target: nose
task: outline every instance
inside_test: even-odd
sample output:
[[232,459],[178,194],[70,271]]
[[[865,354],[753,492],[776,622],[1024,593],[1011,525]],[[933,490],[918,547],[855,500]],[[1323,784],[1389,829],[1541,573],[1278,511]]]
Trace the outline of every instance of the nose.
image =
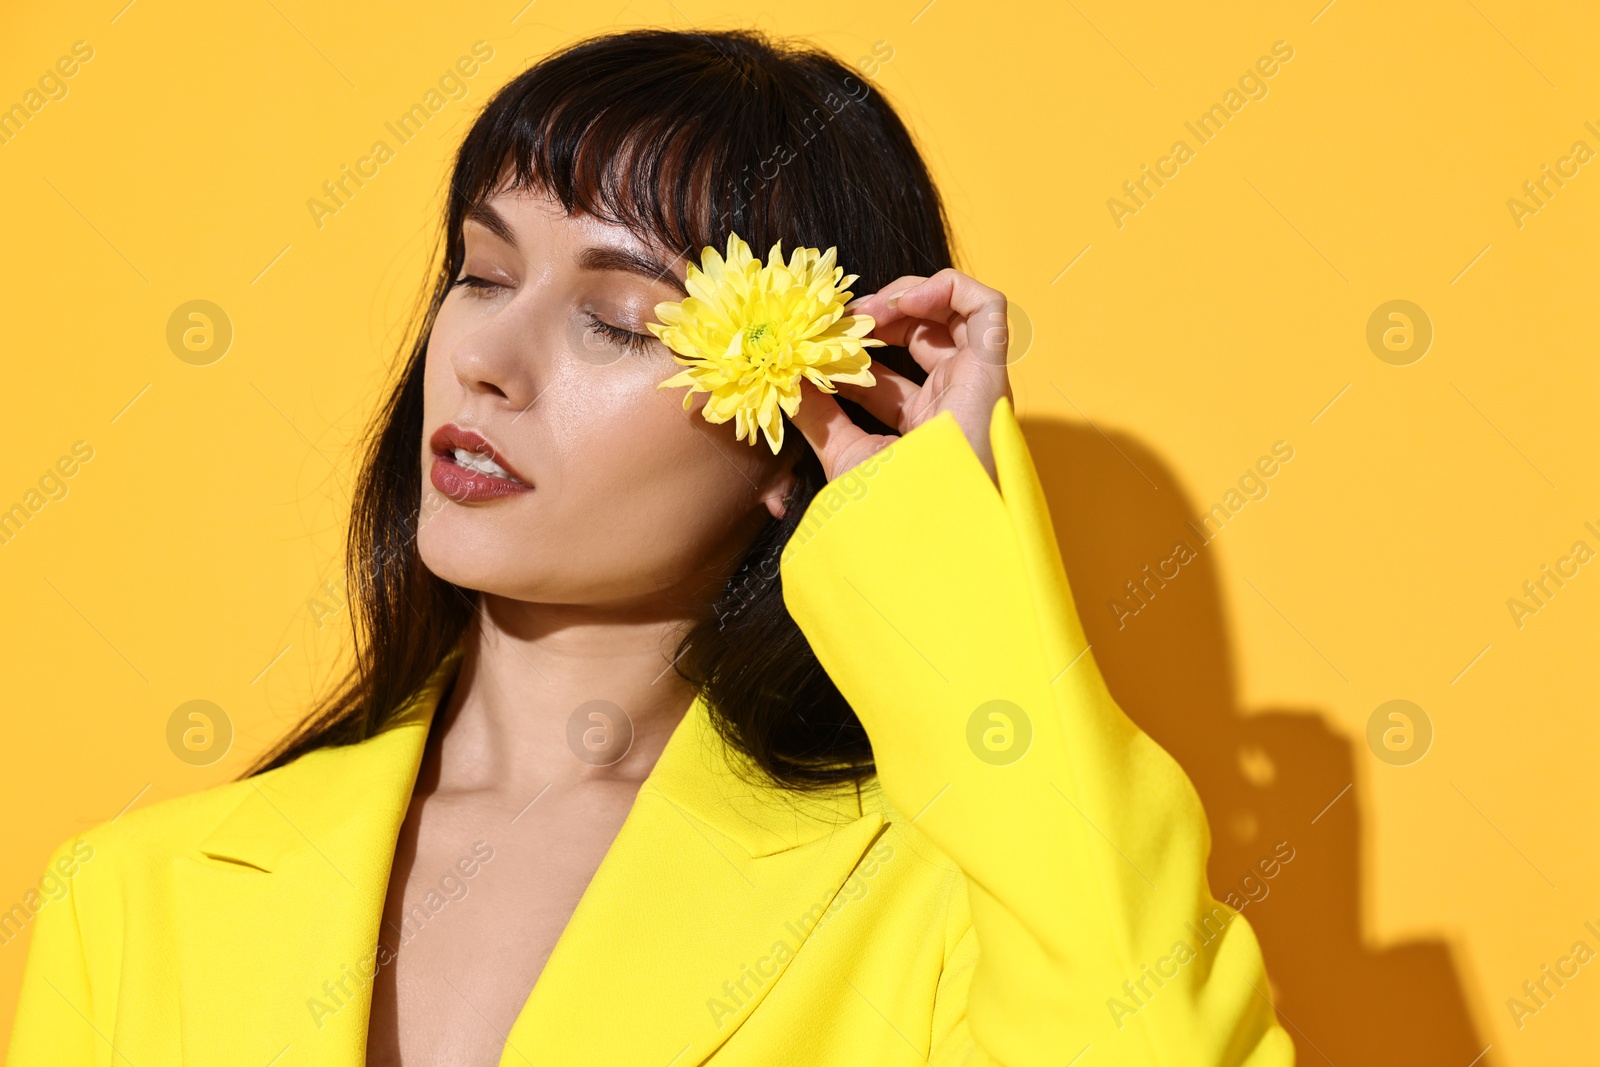
[[452,370],[468,394],[488,394],[505,400],[508,408],[523,410],[532,406],[546,385],[548,361],[540,359],[538,354],[549,349],[536,294],[524,291],[490,314],[473,329],[457,341],[450,356]]

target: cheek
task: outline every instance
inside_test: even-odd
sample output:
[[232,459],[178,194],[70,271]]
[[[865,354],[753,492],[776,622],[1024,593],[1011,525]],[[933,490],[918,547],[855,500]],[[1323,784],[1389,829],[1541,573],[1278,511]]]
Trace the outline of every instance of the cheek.
[[709,425],[700,414],[706,395],[697,395],[691,411],[682,409],[682,390],[654,390],[655,383],[670,374],[670,370],[651,376],[644,388],[617,396],[614,408],[598,397],[587,415],[561,435],[562,494],[557,506],[564,540],[571,534],[571,554],[583,558],[597,583],[606,574],[621,576],[635,593],[686,583],[701,588],[708,569],[727,565],[752,534],[751,517],[756,509],[761,457],[744,442],[735,442],[732,424]]
[[[702,592],[706,568],[725,565],[752,535],[751,516],[760,509],[754,486],[761,478],[765,448],[734,441],[732,424],[708,425],[700,414],[707,396],[697,393],[689,411],[682,407],[683,390],[657,390],[656,384],[674,372],[671,362],[631,356],[635,363],[596,367],[566,360],[550,366],[539,401],[515,423],[506,440],[528,456],[536,491],[501,506],[462,507],[446,503],[430,516],[425,499],[434,495],[424,476],[424,513],[420,543],[424,561],[439,575],[460,585],[519,599],[577,603],[645,596],[687,583]],[[435,384],[436,370],[429,366],[425,386],[427,407],[437,394],[443,404],[455,403],[451,377]]]
[[559,453],[555,466],[560,470],[559,512],[582,535],[593,536],[597,545],[609,545],[614,558],[649,561],[658,567],[682,566],[724,537],[754,496],[752,458],[734,451],[732,424],[707,425],[699,413],[705,397],[701,394],[689,412],[681,407],[681,390],[653,390],[659,376],[644,375],[640,386],[587,395],[582,402],[555,413],[552,438]]

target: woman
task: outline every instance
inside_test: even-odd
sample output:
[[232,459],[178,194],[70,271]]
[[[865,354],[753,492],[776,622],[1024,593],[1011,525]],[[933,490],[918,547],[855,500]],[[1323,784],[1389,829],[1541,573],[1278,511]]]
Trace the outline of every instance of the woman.
[[[74,863],[68,896],[39,913],[13,1040],[11,1064],[861,1064],[1290,1064],[1293,1048],[1274,1015],[1254,933],[1207,889],[1208,827],[1181,768],[1120,712],[1088,655],[1031,460],[1010,406],[1003,295],[952,269],[940,200],[903,125],[876,90],[829,57],[744,34],[638,32],[584,41],[534,66],[496,94],[463,141],[451,180],[442,266],[403,373],[380,416],[357,495],[349,550],[360,609],[358,669],[300,730],[240,781],[133,812],[65,844],[53,860]],[[733,234],[757,248],[834,248],[868,294],[849,310],[874,319],[874,375],[828,393],[803,378],[790,434],[754,449],[710,416],[696,391],[658,390],[678,367],[654,310],[685,297],[690,259]]]

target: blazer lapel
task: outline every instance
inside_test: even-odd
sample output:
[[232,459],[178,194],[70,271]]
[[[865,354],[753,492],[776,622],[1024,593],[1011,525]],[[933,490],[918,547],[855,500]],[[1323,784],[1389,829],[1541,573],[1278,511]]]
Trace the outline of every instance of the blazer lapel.
[[435,704],[459,662],[459,650],[452,652],[384,731],[362,743],[316,750],[286,766],[237,784],[243,799],[201,842],[197,854],[173,858],[175,947],[183,1063],[257,1062],[275,1064],[363,1064],[379,925],[399,831],[408,808]]
[[507,1039],[501,1067],[574,1063],[645,1063],[685,1067],[701,1064],[734,1033],[776,983],[885,823],[880,812],[863,810],[854,789],[822,797],[802,796],[761,783],[749,765],[723,746],[702,700],[697,697],[673,735],[580,902]]
[[[670,738],[509,1033],[500,1063],[509,1067],[575,1062],[644,1062],[683,1067],[700,1064],[728,1039],[772,988],[885,823],[882,814],[864,809],[854,789],[809,796],[772,787],[723,743],[698,696]],[[173,858],[173,926],[183,1062],[363,1064],[379,927],[399,830],[408,808],[434,711],[461,658],[453,651],[383,732],[360,744],[313,751],[288,766],[237,784],[242,800],[192,854]]]

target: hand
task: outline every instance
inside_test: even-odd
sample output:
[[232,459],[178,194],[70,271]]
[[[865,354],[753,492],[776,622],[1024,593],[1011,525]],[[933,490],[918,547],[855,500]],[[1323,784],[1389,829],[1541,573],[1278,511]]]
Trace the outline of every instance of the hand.
[[[870,335],[892,345],[906,347],[917,364],[929,373],[921,387],[875,360],[871,368],[877,384],[868,387],[838,382],[839,395],[860,405],[880,421],[906,433],[944,411],[951,411],[992,481],[998,478],[989,436],[990,414],[1001,396],[1012,397],[1007,370],[1006,296],[948,267],[929,278],[905,275],[876,292],[851,302],[848,312],[871,315],[877,324]],[[830,482],[898,439],[894,436],[869,434],[854,424],[835,398],[802,379],[802,401],[792,421],[814,448]]]

